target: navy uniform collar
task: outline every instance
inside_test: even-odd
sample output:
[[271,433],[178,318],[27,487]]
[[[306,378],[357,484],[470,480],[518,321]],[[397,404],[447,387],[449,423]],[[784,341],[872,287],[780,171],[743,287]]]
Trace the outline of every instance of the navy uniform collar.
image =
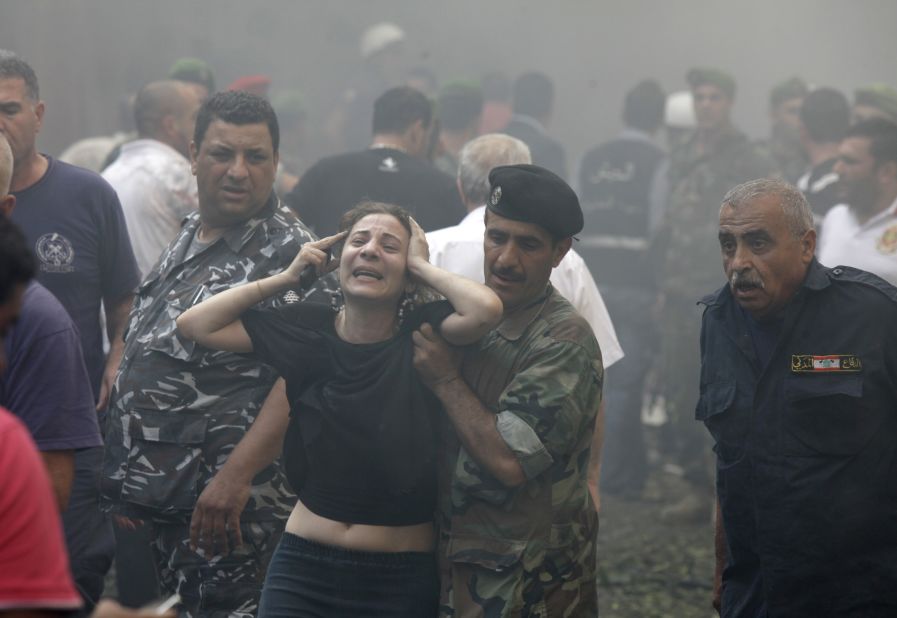
[[[808,268],[807,273],[803,282],[792,300],[800,296],[803,290],[818,291],[828,287],[831,283],[829,276],[830,269],[820,264],[814,256]],[[701,299],[698,304],[704,305],[709,309],[723,306],[734,301],[728,283],[713,293],[706,296]]]

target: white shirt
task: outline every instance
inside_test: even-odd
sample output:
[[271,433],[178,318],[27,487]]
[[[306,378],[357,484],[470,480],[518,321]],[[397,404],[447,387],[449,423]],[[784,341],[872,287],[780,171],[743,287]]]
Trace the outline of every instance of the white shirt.
[[[550,280],[554,287],[575,307],[591,326],[601,349],[604,367],[608,368],[624,356],[612,323],[601,295],[583,259],[571,249],[558,266],[552,270]],[[459,225],[431,232],[426,235],[429,246],[431,263],[451,272],[463,275],[480,283],[484,283],[484,260],[483,241],[485,230],[484,218],[485,205],[469,213]]]
[[852,210],[845,204],[835,206],[826,215],[822,224],[822,230],[817,253],[818,260],[825,266],[847,265],[870,272],[897,286],[897,199],[889,208],[868,220],[864,224],[860,224]]
[[120,157],[101,174],[111,184],[119,196],[137,263],[142,277],[148,273],[180,229],[183,218],[197,208],[198,203],[196,182],[187,159],[168,145],[154,139],[139,139],[122,145]]

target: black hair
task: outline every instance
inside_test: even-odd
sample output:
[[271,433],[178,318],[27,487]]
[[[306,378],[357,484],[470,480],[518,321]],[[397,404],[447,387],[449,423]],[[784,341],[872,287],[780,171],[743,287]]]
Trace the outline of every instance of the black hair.
[[481,88],[473,84],[454,83],[446,86],[440,93],[437,99],[437,113],[443,129],[450,131],[461,131],[467,129],[481,117],[484,100],[484,96]]
[[850,108],[849,103],[845,95],[836,89],[824,87],[811,92],[804,98],[800,111],[800,119],[810,138],[814,141],[820,143],[827,143],[840,142],[846,134],[849,124]]
[[515,81],[513,87],[513,109],[515,113],[526,115],[538,118],[546,116],[551,112],[554,93],[554,87],[549,77],[542,73],[534,72],[528,72],[518,77]]
[[11,298],[16,286],[26,284],[34,277],[36,268],[35,259],[24,236],[17,226],[4,216],[0,215],[0,303],[7,303]]
[[859,122],[849,128],[846,137],[858,137],[870,139],[870,152],[877,163],[888,162],[892,161],[897,162],[897,124],[884,118],[871,118]]
[[278,153],[279,147],[279,127],[277,117],[271,105],[266,99],[244,91],[226,91],[216,93],[204,101],[197,114],[193,140],[198,151],[209,126],[213,120],[218,119],[231,124],[242,125],[261,123],[267,123],[274,153]]
[[32,67],[15,53],[7,50],[0,49],[0,78],[6,79],[15,78],[22,78],[26,87],[27,95],[32,101],[36,102],[40,100],[39,91],[39,87],[37,77]]
[[666,97],[660,85],[655,80],[644,80],[627,92],[624,102],[623,119],[626,126],[650,133],[656,132],[662,124],[664,114]]
[[388,89],[374,103],[372,123],[372,134],[387,133],[402,133],[420,119],[425,127],[429,127],[433,116],[433,106],[429,99],[416,89],[406,86],[402,86]]

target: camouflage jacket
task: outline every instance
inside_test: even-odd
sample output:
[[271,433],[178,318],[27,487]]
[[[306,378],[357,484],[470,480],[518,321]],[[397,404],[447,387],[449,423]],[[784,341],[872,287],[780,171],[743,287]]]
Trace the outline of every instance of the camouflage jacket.
[[769,176],[775,169],[773,162],[748,141],[747,137],[733,127],[717,137],[712,147],[700,153],[696,133],[672,154],[670,168],[671,194],[666,214],[665,231],[667,237],[664,262],[661,268],[661,287],[667,294],[686,298],[690,301],[701,297],[707,289],[716,289],[724,278],[718,239],[719,208],[726,193],[740,183]]
[[528,480],[516,488],[507,488],[483,468],[462,447],[450,427],[444,427],[441,451],[439,512],[441,588],[440,615],[489,617],[522,616],[589,616],[595,603],[597,517],[587,487],[587,466],[595,418],[601,399],[603,371],[600,349],[587,323],[562,296],[550,287],[545,298],[509,317],[465,354],[463,376],[486,407],[497,415],[498,430],[521,464]]
[[[273,199],[258,216],[230,230],[211,244],[190,255],[191,244],[200,223],[198,212],[188,216],[179,234],[138,289],[125,335],[125,348],[108,409],[101,495],[105,508],[135,517],[180,520],[189,518],[197,498],[253,422],[277,375],[274,369],[246,356],[207,349],[178,335],[175,320],[186,309],[211,296],[236,285],[278,273],[291,262],[302,243],[315,238],[295,215]],[[244,520],[286,519],[296,499],[286,485],[279,461],[255,477],[251,496],[243,515]],[[329,276],[318,281],[304,297],[328,303],[336,286]],[[268,300],[269,306],[300,298],[293,291]]]
[[755,146],[759,152],[773,162],[779,175],[789,183],[795,184],[798,180],[810,167],[809,161],[799,142],[789,141],[782,137],[774,137],[756,142]]

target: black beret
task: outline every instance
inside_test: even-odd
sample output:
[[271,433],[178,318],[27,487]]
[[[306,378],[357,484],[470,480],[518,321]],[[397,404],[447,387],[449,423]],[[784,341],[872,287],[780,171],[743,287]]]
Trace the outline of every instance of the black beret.
[[490,194],[486,207],[496,214],[509,219],[535,224],[545,229],[556,238],[572,237],[583,229],[583,214],[576,193],[563,179],[548,170],[538,166],[526,164],[495,167],[489,174]]

